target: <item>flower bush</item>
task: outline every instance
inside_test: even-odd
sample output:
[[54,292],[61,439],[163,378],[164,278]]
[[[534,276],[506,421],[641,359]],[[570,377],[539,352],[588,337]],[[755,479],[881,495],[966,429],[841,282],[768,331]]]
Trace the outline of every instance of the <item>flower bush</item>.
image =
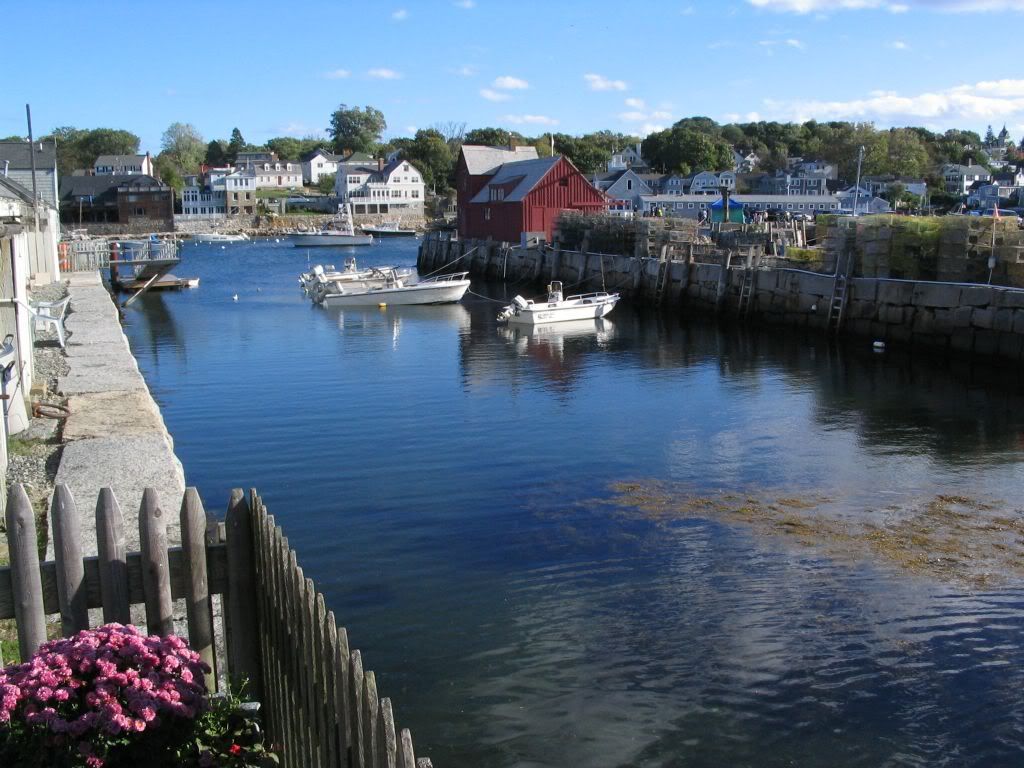
[[119,765],[188,765],[190,754],[198,754],[194,736],[197,721],[209,708],[204,674],[210,670],[180,637],[144,636],[136,627],[110,624],[95,630],[82,631],[73,637],[44,643],[30,661],[0,670],[0,765],[37,766],[83,766],[87,768],[113,768]]

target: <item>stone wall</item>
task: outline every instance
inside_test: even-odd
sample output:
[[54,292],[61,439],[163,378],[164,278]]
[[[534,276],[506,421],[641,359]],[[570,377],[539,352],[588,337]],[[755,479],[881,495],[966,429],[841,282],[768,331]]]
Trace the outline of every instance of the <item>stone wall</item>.
[[[651,303],[660,297],[664,307],[684,311],[737,315],[745,270],[740,266],[727,267],[721,263],[668,262],[662,290],[658,290],[661,263],[657,259],[565,251],[545,247],[525,249],[497,242],[456,241],[431,234],[421,244],[418,266],[421,272],[469,270],[475,276],[541,287],[552,279],[562,280],[567,292],[616,291],[638,302]],[[1024,356],[1024,289],[981,284],[866,278],[851,278],[841,333],[894,343],[903,343],[1004,358],[1016,361]],[[793,269],[754,270],[747,318],[754,322],[826,329],[835,280],[831,275]]]

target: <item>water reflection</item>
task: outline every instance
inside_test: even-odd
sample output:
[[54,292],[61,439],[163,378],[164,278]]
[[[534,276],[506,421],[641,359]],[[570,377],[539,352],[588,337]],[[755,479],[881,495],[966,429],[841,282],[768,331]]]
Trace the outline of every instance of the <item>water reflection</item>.
[[[126,328],[147,380],[157,391],[190,483],[198,485],[210,509],[221,507],[231,486],[259,486],[311,578],[315,578],[417,740],[417,751],[450,768],[566,766],[1017,766],[1024,762],[1024,585],[1011,575],[998,589],[973,590],[790,542],[709,514],[655,518],[609,505],[613,481],[652,478],[702,494],[819,494],[846,508],[886,515],[890,503],[980,490],[1015,505],[1024,482],[1019,445],[1024,406],[1015,374],[890,353],[880,356],[788,330],[734,328],[619,306],[601,328],[499,329],[494,312],[506,289],[472,286],[495,301],[472,297],[452,307],[314,308],[294,290],[304,254],[283,246],[252,243],[208,255],[198,246],[188,270],[204,280],[198,291],[165,296],[155,313],[128,312]],[[415,251],[399,243],[374,249],[359,261],[410,264]]]

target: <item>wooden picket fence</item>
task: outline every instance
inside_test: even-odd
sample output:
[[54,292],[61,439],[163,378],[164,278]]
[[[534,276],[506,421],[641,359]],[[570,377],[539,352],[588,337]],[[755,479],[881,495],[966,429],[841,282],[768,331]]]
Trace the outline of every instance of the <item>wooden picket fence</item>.
[[[378,695],[374,672],[364,669],[360,650],[350,650],[346,630],[339,626],[311,579],[305,578],[293,549],[254,489],[247,499],[239,488],[232,491],[224,523],[209,522],[196,489],[187,488],[180,506],[181,546],[168,546],[168,518],[153,489],[145,489],[139,509],[140,552],[126,552],[124,519],[114,493],[106,488],[99,492],[95,515],[97,556],[84,557],[79,513],[67,486],[56,487],[49,510],[55,560],[40,563],[34,510],[20,483],[10,488],[5,515],[11,566],[0,568],[0,619],[16,619],[21,658],[26,659],[47,639],[47,617],[58,613],[63,637],[90,627],[89,609],[102,609],[102,622],[131,623],[131,606],[144,605],[148,632],[166,636],[174,631],[174,600],[184,600],[189,643],[213,669],[206,681],[211,692],[224,671],[232,687],[261,702],[262,720],[269,740],[286,768],[431,768],[430,758],[415,758],[410,730],[396,728],[391,700]],[[223,623],[215,622],[212,597],[221,596]],[[223,641],[225,659],[217,656],[218,639]]]

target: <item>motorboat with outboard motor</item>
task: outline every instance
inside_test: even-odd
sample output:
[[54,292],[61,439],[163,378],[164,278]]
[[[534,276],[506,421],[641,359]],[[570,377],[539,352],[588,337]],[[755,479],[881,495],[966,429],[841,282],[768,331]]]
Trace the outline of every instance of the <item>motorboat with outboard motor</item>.
[[574,295],[563,298],[561,281],[554,281],[549,284],[547,300],[540,302],[525,299],[517,295],[510,304],[499,313],[498,321],[513,324],[539,325],[557,322],[594,319],[604,317],[612,311],[620,298],[619,294],[602,292]]
[[459,302],[469,288],[468,271],[429,278],[408,285],[393,269],[381,270],[385,278],[383,285],[365,285],[355,281],[334,283],[329,291],[320,295],[318,303],[329,306],[363,306],[442,304]]

